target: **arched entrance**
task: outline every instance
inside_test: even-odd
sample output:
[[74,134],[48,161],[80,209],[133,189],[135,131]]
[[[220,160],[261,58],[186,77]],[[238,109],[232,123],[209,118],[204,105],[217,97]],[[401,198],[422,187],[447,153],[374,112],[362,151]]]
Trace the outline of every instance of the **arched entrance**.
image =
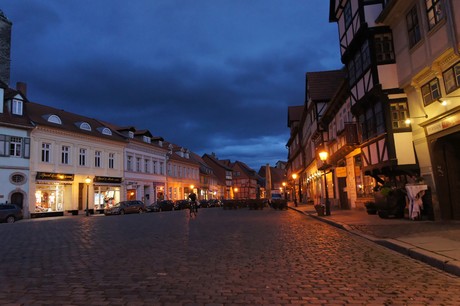
[[24,195],[20,192],[14,192],[11,196],[11,203],[16,205],[23,209],[23,205]]
[[436,180],[436,189],[438,196],[442,220],[460,220],[460,193],[457,192],[460,188],[460,133],[457,132],[437,139],[433,144],[432,147],[433,172]]

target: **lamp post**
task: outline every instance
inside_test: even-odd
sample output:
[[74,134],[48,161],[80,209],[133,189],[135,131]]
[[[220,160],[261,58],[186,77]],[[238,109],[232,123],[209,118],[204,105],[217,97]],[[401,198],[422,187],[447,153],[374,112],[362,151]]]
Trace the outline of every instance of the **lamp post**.
[[86,206],[86,216],[89,216],[89,206],[88,208],[89,204],[89,186],[91,182],[91,180],[88,176],[85,180],[85,181],[87,188]]
[[234,189],[234,198],[237,199],[237,195],[238,189],[236,186]]
[[328,152],[326,151],[320,151],[319,154],[320,160],[323,161],[323,168],[324,166],[323,172],[324,176],[325,194],[325,214],[326,216],[330,216],[331,214],[329,198],[327,180],[327,175],[326,168],[327,164],[326,163],[328,156]]
[[286,186],[286,182],[284,182],[283,181],[282,186],[283,184],[284,196],[285,201],[287,199]]
[[296,207],[298,206],[297,202],[296,193],[296,188],[295,190],[297,175],[295,172],[293,175],[292,173],[292,177],[294,181],[293,183],[293,187],[294,191],[293,189],[294,199],[294,203]]

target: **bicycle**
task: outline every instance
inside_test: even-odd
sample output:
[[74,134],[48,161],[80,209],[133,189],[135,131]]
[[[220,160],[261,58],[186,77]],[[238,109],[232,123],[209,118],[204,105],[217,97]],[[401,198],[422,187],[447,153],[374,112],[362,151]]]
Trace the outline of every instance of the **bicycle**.
[[192,217],[192,215],[196,217],[197,215],[198,210],[198,206],[196,201],[191,201],[190,204],[190,208],[189,206],[190,212],[190,217]]

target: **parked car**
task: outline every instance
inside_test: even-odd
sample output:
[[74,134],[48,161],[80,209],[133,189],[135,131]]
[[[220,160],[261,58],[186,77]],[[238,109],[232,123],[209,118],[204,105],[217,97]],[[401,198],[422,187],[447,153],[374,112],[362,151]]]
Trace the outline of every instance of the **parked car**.
[[220,207],[222,206],[222,202],[220,200],[216,199],[212,199],[208,201],[208,206],[211,207]]
[[19,206],[12,204],[0,204],[0,222],[12,223],[23,218],[23,214],[21,209]]
[[208,208],[209,206],[209,202],[206,200],[200,200],[198,204],[198,207],[201,208]]
[[190,207],[190,203],[186,200],[177,200],[174,204],[174,210],[178,210],[187,209]]
[[130,201],[122,201],[116,204],[111,207],[104,210],[104,214],[107,215],[120,215],[132,213],[142,213],[146,211],[146,209],[145,204],[141,201],[136,200],[132,200]]
[[169,200],[162,200],[155,203],[148,206],[147,205],[147,210],[151,212],[170,211],[174,210],[174,202]]

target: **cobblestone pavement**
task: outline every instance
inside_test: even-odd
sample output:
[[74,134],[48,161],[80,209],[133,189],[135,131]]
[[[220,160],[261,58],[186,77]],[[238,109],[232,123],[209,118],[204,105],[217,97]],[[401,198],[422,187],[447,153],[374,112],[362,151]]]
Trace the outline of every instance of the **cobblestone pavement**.
[[198,217],[191,219],[186,211],[181,211],[118,216],[65,217],[52,219],[29,220],[12,224],[0,224],[0,305],[239,305],[308,305],[460,305],[460,279],[342,230],[293,211],[276,211],[268,208],[262,211],[209,209],[200,209]]

